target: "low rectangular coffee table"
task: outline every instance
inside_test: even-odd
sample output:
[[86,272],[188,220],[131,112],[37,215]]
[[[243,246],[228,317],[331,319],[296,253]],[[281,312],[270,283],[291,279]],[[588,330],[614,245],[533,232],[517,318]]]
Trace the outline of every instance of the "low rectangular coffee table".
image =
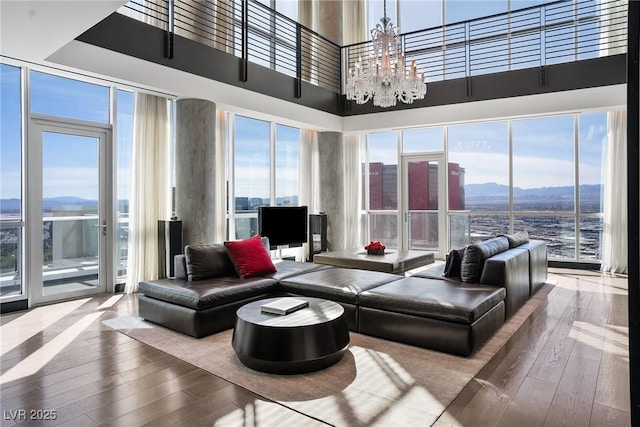
[[325,252],[314,255],[313,261],[318,264],[329,265],[339,267],[353,268],[399,274],[405,273],[406,271],[428,265],[434,262],[434,255],[432,252],[418,251],[411,250],[407,251],[387,250],[384,255],[368,255],[364,249],[357,251],[335,252]]

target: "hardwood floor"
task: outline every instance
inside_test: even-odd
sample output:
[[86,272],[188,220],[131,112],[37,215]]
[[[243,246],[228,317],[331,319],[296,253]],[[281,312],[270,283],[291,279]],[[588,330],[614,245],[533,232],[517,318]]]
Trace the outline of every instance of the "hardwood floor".
[[627,277],[604,274],[599,272],[551,269],[550,279],[558,281],[546,303],[537,309],[507,344],[478,374],[462,391],[435,425],[444,426],[630,426],[627,302]]
[[[189,426],[293,426],[326,424],[290,410],[167,354],[132,339],[101,323],[106,320],[137,314],[136,296],[104,295],[35,308],[28,311],[3,314],[0,318],[1,356],[0,373],[1,425],[132,426],[144,425]],[[627,312],[627,277],[587,271],[551,269],[550,279],[558,283],[544,302],[509,341],[463,390],[434,425],[439,426],[630,426]]]

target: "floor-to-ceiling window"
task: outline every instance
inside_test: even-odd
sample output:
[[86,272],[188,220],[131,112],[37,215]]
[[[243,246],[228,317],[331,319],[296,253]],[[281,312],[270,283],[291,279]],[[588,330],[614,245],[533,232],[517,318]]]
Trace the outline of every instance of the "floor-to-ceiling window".
[[[464,183],[460,188],[464,191],[457,197],[449,196],[449,246],[453,248],[461,247],[472,240],[481,240],[509,231],[509,159],[508,122],[488,122],[453,126],[448,127],[448,142],[447,146],[449,167],[457,170],[459,179]],[[468,212],[475,212],[470,216]],[[450,192],[454,190],[450,186]]]
[[117,105],[116,118],[117,123],[116,144],[117,155],[116,166],[116,208],[117,216],[116,263],[117,269],[116,274],[118,278],[126,277],[127,269],[129,230],[129,209],[131,162],[133,139],[134,101],[135,94],[131,91],[117,90],[116,107]]
[[367,171],[362,180],[364,186],[366,219],[365,226],[366,240],[383,241],[388,248],[397,248],[399,244],[398,227],[398,137],[396,132],[370,133],[365,142],[366,149],[362,151],[364,157],[363,162],[363,172]]
[[401,155],[430,154],[445,150],[447,162],[447,249],[457,248],[505,233],[527,230],[532,238],[547,241],[550,259],[577,262],[596,262],[601,259],[604,155],[606,151],[607,112],[595,112],[454,125],[449,126],[370,134],[363,144],[363,171],[368,171],[363,182],[368,193],[363,203],[364,219],[369,231],[362,241],[381,240],[393,247],[398,246],[397,224],[404,213],[399,211],[397,184],[399,178],[397,156],[399,139]]
[[241,116],[235,116],[233,149],[228,151],[233,152],[233,185],[234,193],[233,198],[235,231],[229,233],[232,238],[239,239],[250,237],[258,234],[257,223],[257,211],[260,206],[267,206],[271,205],[270,198],[270,126],[269,122]]
[[227,119],[232,130],[228,136],[228,168],[231,172],[228,177],[230,193],[228,206],[233,206],[233,210],[228,212],[229,222],[228,238],[233,239],[244,239],[258,234],[258,207],[263,206],[297,206],[299,190],[300,130],[297,128],[229,113]]
[[36,303],[80,295],[86,292],[104,291],[112,276],[112,259],[109,253],[112,223],[110,219],[112,192],[110,183],[112,142],[111,133],[110,87],[40,71],[30,70],[29,75],[29,103],[30,107],[26,162],[29,172],[25,179],[28,197],[25,207],[27,231],[25,251],[29,276],[30,298]]
[[[133,117],[134,92],[112,86],[107,82],[59,72],[42,67],[1,63],[0,68],[1,107],[0,112],[0,179],[0,298],[5,302],[29,297],[32,303],[71,297],[84,290],[104,290],[124,281],[127,270],[128,213]],[[98,270],[103,260],[107,260],[105,273],[109,286],[98,286]]]
[[298,206],[299,183],[300,145],[300,130],[297,128],[276,124],[275,127],[275,149],[274,153],[275,157],[275,206]]
[[21,68],[0,63],[0,297],[20,296],[24,293],[23,282],[23,255],[22,250],[24,237],[23,233],[22,184],[22,135]]
[[514,226],[516,230],[527,229],[530,235],[547,240],[549,257],[574,258],[576,229],[574,213],[575,205],[575,154],[574,115],[512,121],[513,177],[513,198]]
[[579,115],[578,163],[579,167],[578,185],[577,225],[579,232],[580,240],[578,244],[580,259],[588,259],[599,260],[602,256],[603,208],[603,194],[604,182],[603,171],[606,167],[607,115],[603,113]]

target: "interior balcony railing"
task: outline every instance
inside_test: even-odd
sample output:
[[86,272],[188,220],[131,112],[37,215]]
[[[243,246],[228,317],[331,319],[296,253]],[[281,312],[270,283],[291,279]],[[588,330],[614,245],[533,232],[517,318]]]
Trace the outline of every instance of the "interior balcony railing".
[[[401,34],[401,41],[406,57],[415,59],[419,70],[424,71],[426,82],[469,77],[486,74],[536,67],[626,53],[627,31],[626,2],[617,0],[562,0],[554,2],[447,25]],[[372,53],[372,43],[366,42],[344,47],[343,58],[346,69],[354,67],[357,60],[368,58]]]
[[[627,2],[619,0],[562,0],[466,21],[401,34],[402,45],[407,57],[415,59],[419,69],[425,72],[425,81],[432,82],[535,67],[540,67],[543,77],[545,67],[549,65],[627,53]],[[309,83],[342,93],[347,70],[353,67],[359,58],[367,59],[372,52],[372,43],[369,41],[342,47],[291,19],[255,0],[196,1],[180,0],[132,0],[119,9],[120,13],[167,31],[166,54],[171,58],[174,34],[194,40],[243,59],[269,68]]]
[[165,30],[167,34],[167,55],[171,55],[173,35],[178,35],[204,44],[243,59],[288,75],[295,78],[338,92],[341,88],[341,47],[333,42],[276,11],[255,0],[231,0],[211,2],[182,0],[132,0],[119,9],[120,13]]

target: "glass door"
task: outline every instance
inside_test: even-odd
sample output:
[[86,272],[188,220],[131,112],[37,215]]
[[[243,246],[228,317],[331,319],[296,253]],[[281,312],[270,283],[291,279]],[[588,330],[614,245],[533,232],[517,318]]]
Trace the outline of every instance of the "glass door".
[[30,271],[29,294],[32,303],[46,302],[105,291],[112,258],[110,253],[112,220],[108,214],[111,210],[111,190],[109,168],[110,129],[66,121],[62,122],[43,118],[34,118],[29,131],[30,138],[29,159],[32,171],[27,178],[30,202],[27,209],[29,241],[27,267]]
[[403,203],[402,224],[403,247],[409,250],[418,250],[434,252],[435,258],[443,258],[445,249],[442,243],[444,239],[445,216],[444,212],[445,206],[445,192],[444,157],[440,155],[412,155],[403,157],[402,166]]

